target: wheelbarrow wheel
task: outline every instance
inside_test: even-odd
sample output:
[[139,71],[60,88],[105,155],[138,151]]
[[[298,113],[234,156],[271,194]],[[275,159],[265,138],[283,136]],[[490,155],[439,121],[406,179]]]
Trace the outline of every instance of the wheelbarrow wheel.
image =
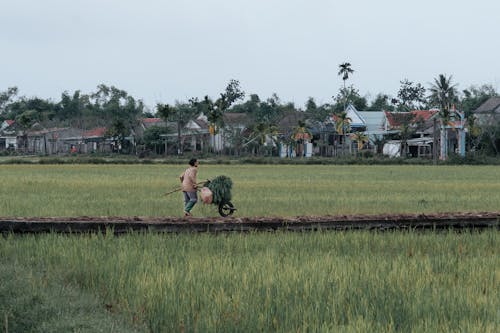
[[224,202],[220,203],[218,209],[219,213],[222,217],[226,217],[232,215],[235,210],[236,210],[231,202],[227,201],[229,202]]

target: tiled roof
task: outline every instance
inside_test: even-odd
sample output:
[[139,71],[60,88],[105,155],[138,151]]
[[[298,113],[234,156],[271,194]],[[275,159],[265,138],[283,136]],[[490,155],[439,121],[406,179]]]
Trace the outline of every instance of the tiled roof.
[[163,119],[159,118],[146,118],[142,119],[142,124],[145,129],[149,128],[153,126],[165,126],[165,122]]
[[162,122],[164,121],[160,118],[146,118],[142,119],[142,120],[144,124],[145,123],[149,124],[154,123]]
[[390,128],[395,128],[401,126],[409,117],[413,117],[411,123],[415,123],[421,121],[426,122],[436,114],[440,111],[436,110],[415,110],[408,112],[394,112],[384,111]]
[[107,130],[105,127],[98,127],[100,128],[95,128],[91,130],[85,131],[82,136],[86,138],[95,137],[103,137],[105,134]]

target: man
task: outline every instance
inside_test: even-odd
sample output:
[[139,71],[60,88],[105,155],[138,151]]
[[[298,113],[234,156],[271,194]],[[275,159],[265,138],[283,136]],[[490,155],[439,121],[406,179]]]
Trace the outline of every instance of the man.
[[192,216],[191,211],[193,207],[197,202],[197,174],[199,162],[196,158],[192,158],[189,162],[189,167],[181,174],[180,179],[182,183],[182,188],[184,199],[184,216],[187,217]]

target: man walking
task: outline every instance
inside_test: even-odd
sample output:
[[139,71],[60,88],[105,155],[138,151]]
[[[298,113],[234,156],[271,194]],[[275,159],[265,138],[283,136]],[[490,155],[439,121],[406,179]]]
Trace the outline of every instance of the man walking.
[[182,188],[184,199],[184,216],[187,217],[192,216],[191,211],[193,207],[197,202],[197,174],[199,162],[196,158],[192,158],[189,162],[189,167],[181,174],[180,179],[182,183]]

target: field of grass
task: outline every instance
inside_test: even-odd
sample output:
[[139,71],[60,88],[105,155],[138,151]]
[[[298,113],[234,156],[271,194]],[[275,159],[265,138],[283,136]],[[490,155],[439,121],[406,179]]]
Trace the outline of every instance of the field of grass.
[[[233,202],[237,209],[237,216],[283,216],[341,214],[413,213],[480,211],[498,211],[500,207],[500,166],[382,166],[292,165],[205,165],[201,163],[198,180],[210,179],[218,175],[228,175],[233,181]],[[182,198],[180,192],[164,197],[164,193],[178,186],[178,176],[186,167],[179,165],[1,165],[0,170],[0,216],[180,216],[182,212]],[[198,204],[193,211],[196,216],[217,216],[215,206]]]
[[[167,235],[142,233],[117,237],[101,235],[72,236],[50,234],[0,237],[0,269],[5,272],[14,266],[25,271],[30,289],[52,280],[61,281],[61,291],[53,291],[58,296],[68,286],[80,286],[84,295],[96,294],[101,300],[101,308],[122,315],[130,328],[140,330],[139,324],[144,324],[150,332],[456,332],[500,332],[500,232],[492,230],[480,233],[387,232],[383,233],[356,232],[232,234],[224,235],[193,234]],[[30,313],[12,312],[8,296],[4,305],[0,304],[1,316],[13,326]],[[70,326],[67,320],[66,330],[54,326],[51,332],[93,332],[84,326]],[[52,327],[47,322],[40,318],[39,326]]]
[[[276,233],[209,235],[188,234],[170,235],[139,233],[116,237],[108,235],[5,235],[0,238],[0,320],[4,332],[124,332],[131,331],[178,332],[500,332],[500,232],[495,229],[481,232],[387,232],[383,233],[349,232]],[[453,166],[215,165],[200,165],[199,180],[225,175],[233,179],[233,202],[238,209],[236,216],[280,216],[344,214],[417,213],[483,211],[498,211],[500,206],[500,168],[496,166]],[[165,197],[164,193],[178,185],[178,176],[185,167],[180,165],[1,165],[0,216],[180,216],[182,201],[180,193]],[[217,216],[215,208],[199,204],[194,209],[195,216]]]

